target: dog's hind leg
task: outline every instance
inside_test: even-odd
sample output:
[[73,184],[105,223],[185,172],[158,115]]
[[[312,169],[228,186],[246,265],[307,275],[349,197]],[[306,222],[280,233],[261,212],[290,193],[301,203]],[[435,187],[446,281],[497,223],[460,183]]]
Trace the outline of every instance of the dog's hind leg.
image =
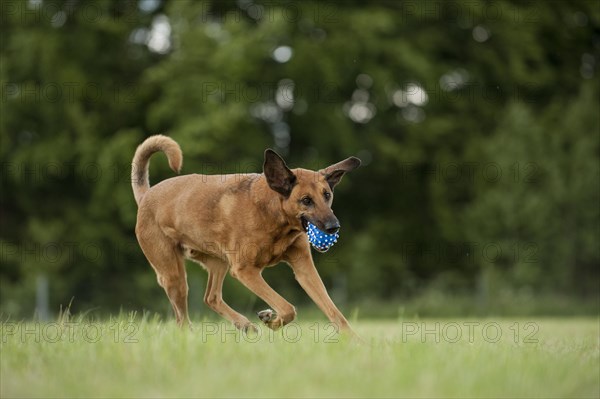
[[177,322],[181,327],[186,323],[191,326],[188,314],[188,289],[187,278],[182,250],[175,242],[164,234],[157,225],[147,223],[142,227],[138,224],[136,230],[136,234],[141,247],[146,257],[157,274],[157,280],[159,284],[165,291],[173,308]]
[[207,256],[198,256],[190,259],[201,264],[208,271],[208,280],[204,300],[205,304],[217,313],[234,324],[237,328],[246,330],[255,328],[247,318],[230,307],[223,299],[222,294],[223,282],[229,268],[228,264],[224,261],[215,257]]
[[181,328],[186,323],[191,326],[188,314],[188,303],[187,299],[188,295],[188,287],[186,274],[184,266],[183,259],[181,258],[176,261],[177,270],[179,270],[177,274],[173,273],[162,273],[158,272],[159,268],[153,262],[152,265],[157,272],[157,279],[159,283],[165,291],[170,301],[176,316],[177,323]]

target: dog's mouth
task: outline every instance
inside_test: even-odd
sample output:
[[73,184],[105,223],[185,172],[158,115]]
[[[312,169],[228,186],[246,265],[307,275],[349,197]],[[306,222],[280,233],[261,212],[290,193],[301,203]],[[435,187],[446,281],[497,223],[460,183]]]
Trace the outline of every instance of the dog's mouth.
[[302,226],[306,234],[307,234],[308,240],[312,247],[319,252],[325,252],[329,250],[337,241],[339,237],[337,230],[333,233],[327,233],[321,230],[314,223],[304,216],[301,216],[300,218]]
[[314,227],[321,228],[319,227],[321,224],[314,221],[303,215],[300,216],[300,222],[301,220],[302,227],[305,233],[308,233],[310,229],[310,228],[311,223]]
[[308,232],[308,226],[309,222],[307,218],[305,216],[301,216],[300,219],[304,232]]

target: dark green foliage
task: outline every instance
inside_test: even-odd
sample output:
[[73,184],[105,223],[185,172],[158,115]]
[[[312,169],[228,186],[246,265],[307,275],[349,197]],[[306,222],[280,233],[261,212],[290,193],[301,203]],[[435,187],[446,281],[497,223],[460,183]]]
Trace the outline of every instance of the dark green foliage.
[[[597,301],[600,259],[600,142],[598,66],[600,62],[600,6],[594,1],[548,2],[435,2],[389,1],[378,2],[144,1],[2,1],[1,92],[0,312],[29,316],[35,307],[35,280],[41,273],[49,278],[52,310],[74,299],[75,307],[108,311],[121,308],[167,310],[168,304],[134,238],[136,208],[129,182],[130,163],[136,146],[148,135],[162,133],[173,136],[185,151],[183,173],[240,173],[261,171],[263,149],[271,146],[284,155],[289,165],[318,169],[353,154],[363,159],[365,166],[349,174],[336,189],[335,211],[342,224],[340,241],[327,255],[314,255],[326,283],[337,301],[358,305],[367,301],[395,301],[433,292],[472,296],[484,310],[499,296],[557,294]],[[296,303],[307,301],[286,269],[264,272],[271,284]],[[256,299],[236,282],[228,281],[225,294],[241,311],[254,307]],[[170,47],[146,46],[150,33],[166,15],[171,26]],[[191,309],[199,309],[206,275],[190,264]],[[172,176],[162,154],[152,158],[151,182]]]

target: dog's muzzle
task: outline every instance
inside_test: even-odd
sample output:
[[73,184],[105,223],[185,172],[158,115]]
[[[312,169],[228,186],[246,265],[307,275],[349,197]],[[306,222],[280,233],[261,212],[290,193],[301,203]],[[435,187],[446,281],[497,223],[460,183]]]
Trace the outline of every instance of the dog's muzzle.
[[339,237],[339,233],[337,231],[332,234],[328,234],[320,230],[314,225],[306,220],[307,227],[307,231],[308,239],[310,243],[317,251],[321,252],[325,252],[329,250],[337,241]]

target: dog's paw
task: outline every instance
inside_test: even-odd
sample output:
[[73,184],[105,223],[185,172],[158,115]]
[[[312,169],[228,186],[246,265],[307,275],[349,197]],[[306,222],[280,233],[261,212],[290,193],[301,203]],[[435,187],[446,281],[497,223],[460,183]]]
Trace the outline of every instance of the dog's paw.
[[277,315],[274,311],[270,309],[267,309],[256,313],[258,314],[257,315],[262,322],[266,324],[273,320],[277,317]]
[[256,313],[260,320],[269,328],[273,330],[277,330],[283,326],[283,320],[278,316],[276,312],[270,309],[267,309]]

